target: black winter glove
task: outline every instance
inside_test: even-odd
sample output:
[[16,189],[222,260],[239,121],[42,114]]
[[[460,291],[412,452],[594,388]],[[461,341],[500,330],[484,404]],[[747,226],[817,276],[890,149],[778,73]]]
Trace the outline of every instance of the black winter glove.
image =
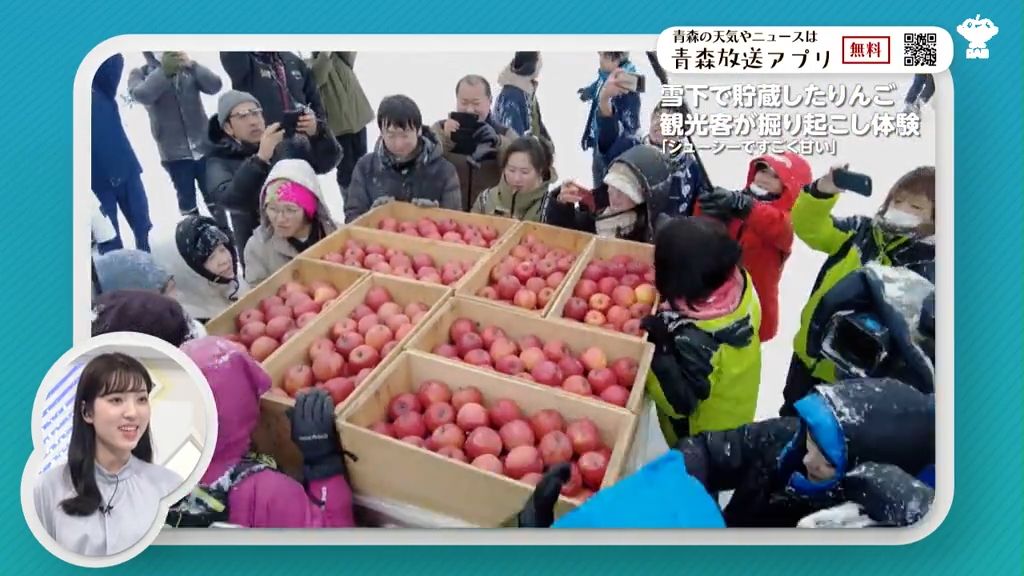
[[338,475],[346,475],[342,446],[335,427],[333,401],[325,390],[313,389],[302,393],[297,397],[294,409],[289,409],[288,414],[291,421],[291,438],[303,455],[304,476],[307,481],[327,478]]
[[842,482],[842,487],[848,499],[861,505],[871,519],[884,524],[898,526],[909,526],[917,522],[929,512],[934,496],[934,491],[898,466],[882,463],[868,462],[858,466],[846,474]]
[[753,207],[753,199],[749,196],[740,191],[734,191],[716,187],[711,191],[702,195],[699,200],[702,211],[709,216],[724,220],[735,218],[746,219]]
[[466,159],[467,163],[473,167],[478,169],[482,163],[497,158],[497,149],[491,144],[482,143],[477,145],[475,151]]
[[479,144],[487,144],[494,148],[498,147],[500,142],[500,138],[493,127],[491,125],[484,123],[479,126],[473,133],[473,140]]
[[548,528],[554,523],[554,507],[558,500],[562,487],[569,479],[571,475],[571,469],[569,463],[560,463],[550,468],[544,475],[518,516],[518,526],[524,528]]

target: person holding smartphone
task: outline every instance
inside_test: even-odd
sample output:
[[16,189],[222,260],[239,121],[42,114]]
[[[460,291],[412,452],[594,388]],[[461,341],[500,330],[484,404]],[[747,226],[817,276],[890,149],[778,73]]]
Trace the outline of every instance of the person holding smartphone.
[[184,482],[172,471],[153,463],[153,449],[150,426],[151,411],[149,397],[154,384],[147,370],[138,360],[121,353],[100,354],[89,362],[81,372],[74,401],[72,432],[66,463],[48,470],[38,478],[33,493],[35,510],[46,532],[68,551],[87,556],[109,556],[125,550],[140,540],[151,528],[159,512],[160,501]]
[[[598,53],[599,57],[598,77],[593,83],[576,91],[582,101],[591,103],[580,145],[584,151],[593,150],[592,166],[593,188],[597,188],[601,185],[608,167],[598,147],[598,119],[601,94],[605,84],[617,70],[630,74],[636,74],[636,66],[630,61],[628,52],[612,52],[604,51]],[[623,135],[634,136],[639,130],[640,98],[636,90],[626,90],[608,102],[613,115],[621,126]]]
[[934,282],[935,248],[935,168],[931,166],[918,167],[904,174],[892,187],[878,212],[873,216],[834,217],[831,213],[842,191],[836,182],[850,180],[850,188],[859,188],[857,182],[870,182],[865,177],[857,178],[847,171],[847,166],[836,166],[815,181],[800,194],[792,211],[793,228],[797,236],[811,248],[829,256],[820,271],[801,316],[801,326],[794,339],[794,352],[784,390],[784,404],[780,410],[781,415],[793,415],[793,405],[817,384],[836,382],[835,364],[828,359],[811,357],[807,351],[809,326],[822,300],[843,278],[870,262],[877,262],[883,265],[906,267]]

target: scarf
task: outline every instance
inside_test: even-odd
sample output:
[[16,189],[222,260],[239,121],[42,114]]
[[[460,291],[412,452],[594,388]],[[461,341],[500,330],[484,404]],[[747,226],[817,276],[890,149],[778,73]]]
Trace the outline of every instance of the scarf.
[[681,314],[696,320],[704,320],[721,317],[735,310],[739,305],[743,295],[743,277],[738,267],[726,282],[717,288],[706,298],[688,301],[680,297],[673,301],[673,305]]

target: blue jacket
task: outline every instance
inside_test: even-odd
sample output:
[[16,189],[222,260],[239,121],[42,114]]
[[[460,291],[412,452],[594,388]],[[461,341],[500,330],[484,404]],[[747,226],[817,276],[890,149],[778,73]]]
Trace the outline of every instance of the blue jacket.
[[492,112],[498,122],[513,130],[518,134],[525,134],[531,129],[529,102],[525,92],[517,86],[504,85],[494,103]]
[[92,170],[91,180],[93,190],[109,189],[132,177],[142,173],[142,168],[133,150],[122,125],[116,95],[124,66],[123,56],[116,54],[104,62],[97,71],[92,81],[92,126],[91,133],[92,153],[91,164]]
[[[591,105],[581,142],[583,150],[588,150],[597,146],[598,118],[598,105],[600,92],[609,74],[599,70],[598,79],[588,86],[579,90],[580,98],[584,101],[590,101]],[[639,128],[640,103],[640,95],[635,92],[628,92],[612,99],[612,106],[614,117],[621,126],[625,135],[631,136],[636,134]],[[622,62],[621,68],[627,72],[636,73],[636,68],[630,61]]]
[[[654,200],[656,207],[652,214],[667,214],[672,217],[692,215],[697,196],[704,178],[700,164],[693,154],[683,154],[674,159],[678,164],[676,171],[672,175],[667,197]],[[606,165],[610,166],[613,161],[626,151],[638,145],[647,144],[646,138],[640,138],[625,131],[617,118],[598,115],[598,138],[597,142],[598,150],[602,155]]]

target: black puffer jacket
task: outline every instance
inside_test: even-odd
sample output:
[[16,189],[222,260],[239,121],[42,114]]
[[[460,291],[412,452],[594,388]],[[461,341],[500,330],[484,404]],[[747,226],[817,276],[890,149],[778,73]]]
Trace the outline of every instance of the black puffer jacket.
[[[859,503],[874,521],[887,525],[910,525],[922,518],[930,508],[933,491],[914,477],[934,461],[934,398],[891,378],[848,381],[818,388],[795,405],[800,417],[771,419],[726,431],[708,432],[683,440],[677,448],[683,452],[689,470],[709,491],[736,490],[723,513],[728,526],[761,527],[791,527],[811,513],[849,501]],[[837,471],[832,480],[816,483],[807,479],[803,463],[808,432]]]
[[[249,93],[259,101],[267,124],[278,122],[282,119],[284,110],[295,109],[297,105],[306,105],[312,108],[318,119],[322,121],[326,120],[326,112],[321,100],[314,75],[305,62],[291,52],[220,52],[220,61],[231,80],[233,89]],[[287,78],[286,86],[282,86],[277,79],[275,63],[282,65]]]

